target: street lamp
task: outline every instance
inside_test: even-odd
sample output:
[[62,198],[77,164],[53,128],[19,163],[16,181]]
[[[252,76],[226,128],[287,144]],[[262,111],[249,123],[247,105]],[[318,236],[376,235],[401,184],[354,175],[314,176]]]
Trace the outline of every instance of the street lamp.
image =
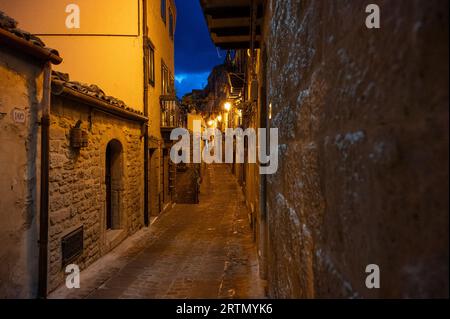
[[224,105],[224,108],[227,112],[230,111],[232,106],[230,102],[226,102]]
[[220,115],[219,114],[217,118],[218,122],[221,122],[222,120],[222,116]]

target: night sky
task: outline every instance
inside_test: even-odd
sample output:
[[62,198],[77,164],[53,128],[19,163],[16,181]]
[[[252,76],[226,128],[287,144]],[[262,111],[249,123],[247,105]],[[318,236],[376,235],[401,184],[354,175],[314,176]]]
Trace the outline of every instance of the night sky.
[[212,68],[217,65],[223,63],[226,52],[218,51],[213,44],[210,38],[205,19],[198,0],[176,0],[177,12],[177,21],[175,41],[175,56],[176,86],[177,94],[180,98],[185,94],[191,92],[192,89],[201,89],[206,85],[208,76]]

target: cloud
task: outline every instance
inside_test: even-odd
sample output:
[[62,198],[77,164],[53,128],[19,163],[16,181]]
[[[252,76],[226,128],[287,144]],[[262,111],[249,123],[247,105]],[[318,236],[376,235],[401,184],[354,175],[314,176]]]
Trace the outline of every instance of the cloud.
[[208,70],[208,72],[192,73],[180,73],[175,76],[175,84],[176,88],[177,96],[181,98],[183,96],[187,93],[189,93],[194,89],[202,89],[206,86],[208,77],[210,73]]

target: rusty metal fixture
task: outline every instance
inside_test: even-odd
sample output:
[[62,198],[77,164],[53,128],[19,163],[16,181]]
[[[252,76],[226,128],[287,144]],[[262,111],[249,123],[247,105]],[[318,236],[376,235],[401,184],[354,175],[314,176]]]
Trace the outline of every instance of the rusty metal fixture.
[[88,142],[87,133],[80,128],[72,128],[70,134],[70,143],[71,147],[76,148],[83,148],[88,146]]
[[83,148],[88,146],[88,136],[87,132],[81,129],[81,121],[78,121],[75,127],[71,128],[70,133],[70,145],[71,147],[76,149]]

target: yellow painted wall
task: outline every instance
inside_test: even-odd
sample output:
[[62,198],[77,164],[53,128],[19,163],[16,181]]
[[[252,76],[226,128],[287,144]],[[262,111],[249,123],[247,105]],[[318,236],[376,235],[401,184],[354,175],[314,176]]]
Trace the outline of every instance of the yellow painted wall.
[[[98,85],[109,95],[119,98],[132,108],[143,111],[143,50],[142,25],[142,0],[73,0],[69,1],[55,0],[0,0],[0,9],[18,21],[20,27],[34,34],[39,34],[41,39],[49,46],[58,50],[64,60],[62,64],[53,68],[56,70],[69,73],[72,80]],[[67,29],[65,21],[68,14],[65,10],[65,6],[71,3],[79,5],[80,9],[80,29]],[[154,0],[148,2],[160,2]]]
[[71,80],[75,80],[98,85],[104,90],[107,95],[111,95],[124,101],[128,106],[138,110],[143,111],[143,43],[142,37],[92,37],[72,36],[70,37],[41,37],[46,43],[46,44],[59,50],[64,60],[62,64],[53,68],[56,70],[69,73]]
[[[147,22],[148,32],[147,36],[154,47],[155,77],[155,82],[154,86],[148,85],[149,131],[149,135],[161,140],[160,121],[160,97],[162,94],[161,60],[163,60],[173,77],[175,73],[174,60],[174,42],[171,38],[169,32],[169,8],[172,8],[175,22],[176,20],[176,9],[174,1],[166,0],[166,23],[163,22],[161,11],[161,0],[147,0]],[[160,147],[155,154],[155,160],[158,160],[156,177],[158,185],[156,191],[160,194],[164,189],[162,157],[162,150]],[[155,197],[151,195],[151,207],[155,207],[157,203],[154,203]]]
[[174,41],[170,38],[169,31],[169,7],[171,7],[176,18],[176,8],[173,1],[166,0],[167,2],[166,6],[167,14],[166,23],[163,22],[161,15],[161,0],[148,0],[148,37],[154,46],[155,48],[155,86],[149,86],[149,133],[154,136],[160,137],[160,115],[159,98],[161,94],[161,59],[163,59],[170,72],[174,76],[175,72],[174,59]]
[[[139,6],[140,0],[38,0],[0,0],[0,9],[16,19],[20,24],[21,28],[35,34],[51,34],[116,35],[139,35],[139,26],[137,23],[139,15]],[[65,8],[71,4],[76,4],[80,10],[80,29],[68,29],[65,22],[68,15]]]

